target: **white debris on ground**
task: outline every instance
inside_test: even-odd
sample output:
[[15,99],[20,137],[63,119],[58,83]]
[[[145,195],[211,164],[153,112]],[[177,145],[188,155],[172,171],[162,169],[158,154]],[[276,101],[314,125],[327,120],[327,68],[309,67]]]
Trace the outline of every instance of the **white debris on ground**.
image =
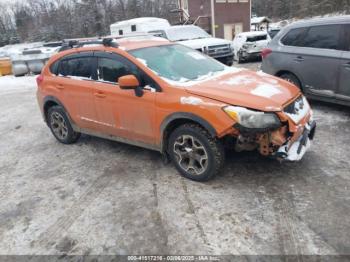
[[4,76],[0,77],[0,94],[4,94],[16,92],[21,91],[26,91],[34,89],[37,87],[36,82],[36,76],[30,76],[16,77],[12,75],[8,75],[10,76]]

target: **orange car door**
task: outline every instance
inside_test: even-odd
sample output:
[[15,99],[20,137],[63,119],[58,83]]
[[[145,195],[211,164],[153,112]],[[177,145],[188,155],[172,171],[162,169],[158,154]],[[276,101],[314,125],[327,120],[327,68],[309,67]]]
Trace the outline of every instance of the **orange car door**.
[[93,93],[94,89],[94,83],[93,79],[96,74],[94,71],[95,67],[95,59],[92,52],[85,52],[64,57],[60,62],[58,66],[57,76],[59,81],[55,81],[56,88],[63,94],[63,103],[70,116],[75,124],[82,128],[92,129],[96,129],[97,125],[95,124],[97,117],[95,109]]
[[[95,105],[100,126],[103,131],[126,139],[151,145],[155,143],[155,97],[156,93],[154,89],[148,88],[150,83],[146,81],[147,76],[132,63],[121,55],[102,52],[96,52],[97,62],[98,81],[95,86],[94,95]],[[118,78],[130,74],[135,75],[139,80],[142,87],[146,87],[142,97],[136,97],[134,90],[121,90],[117,82]]]

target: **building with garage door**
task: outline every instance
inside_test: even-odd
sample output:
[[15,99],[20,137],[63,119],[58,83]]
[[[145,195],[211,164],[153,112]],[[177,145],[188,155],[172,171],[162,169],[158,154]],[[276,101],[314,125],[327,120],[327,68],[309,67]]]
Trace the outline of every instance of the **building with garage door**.
[[232,40],[236,34],[247,31],[250,31],[251,15],[251,0],[179,0],[179,7],[183,12],[184,19],[201,27],[210,33],[214,36],[227,39],[228,40]]

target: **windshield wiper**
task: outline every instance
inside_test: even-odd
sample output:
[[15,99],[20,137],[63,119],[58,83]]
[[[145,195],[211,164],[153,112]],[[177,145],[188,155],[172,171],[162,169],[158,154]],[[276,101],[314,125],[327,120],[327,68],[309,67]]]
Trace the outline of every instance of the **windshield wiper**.
[[205,37],[198,37],[196,38],[192,38],[192,40],[201,39],[207,38]]

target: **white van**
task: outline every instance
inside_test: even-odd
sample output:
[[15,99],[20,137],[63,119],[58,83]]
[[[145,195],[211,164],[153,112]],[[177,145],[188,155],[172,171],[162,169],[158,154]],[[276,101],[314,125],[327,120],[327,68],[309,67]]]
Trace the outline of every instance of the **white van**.
[[154,31],[163,30],[170,27],[170,26],[169,22],[165,19],[158,18],[152,17],[143,17],[141,18],[137,18],[123,21],[115,23],[111,25],[110,26],[111,35],[114,36],[133,35],[131,34],[149,33],[150,31]]

